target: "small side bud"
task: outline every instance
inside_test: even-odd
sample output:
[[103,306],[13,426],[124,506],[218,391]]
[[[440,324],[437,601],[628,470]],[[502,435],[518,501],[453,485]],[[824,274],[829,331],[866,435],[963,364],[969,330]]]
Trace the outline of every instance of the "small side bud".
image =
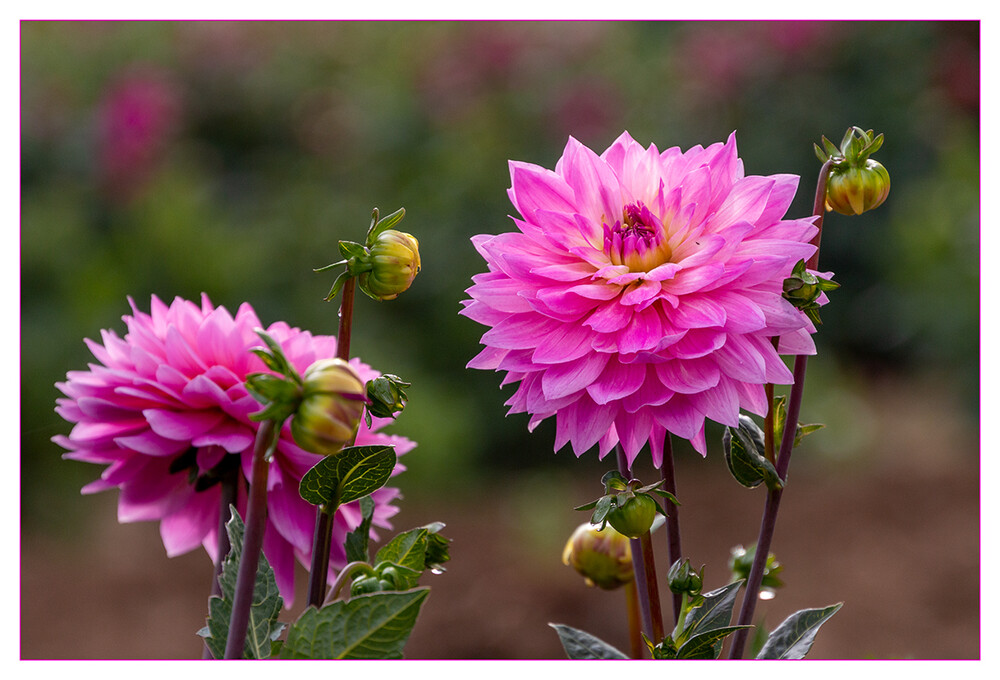
[[702,567],[701,572],[695,572],[690,566],[689,560],[677,560],[671,567],[667,576],[669,588],[674,593],[680,594],[685,593],[692,597],[698,596],[701,592],[703,584],[704,566]]
[[[756,545],[754,544],[748,548],[738,545],[732,548],[728,565],[731,571],[733,580],[747,580],[755,557]],[[760,599],[773,599],[776,589],[784,585],[779,576],[784,567],[778,562],[773,553],[768,553],[762,578],[762,588],[760,594]]]
[[338,452],[355,437],[365,404],[365,386],[355,370],[344,360],[336,358],[317,361],[308,368],[303,376],[302,400],[291,422],[291,430],[295,442],[306,451],[323,455],[330,455]]
[[562,559],[564,564],[571,566],[584,577],[588,586],[610,590],[615,589],[632,581],[634,576],[629,540],[610,526],[600,529],[589,523],[585,523],[576,528],[564,548]]
[[396,375],[385,374],[372,380],[367,384],[368,410],[368,417],[392,418],[404,409],[407,402],[407,396],[404,389],[410,387],[411,383],[404,381]]
[[359,274],[358,285],[369,296],[378,300],[392,300],[410,287],[421,266],[417,239],[410,234],[391,229],[387,229],[378,234],[368,249],[367,261],[371,266],[370,270]]

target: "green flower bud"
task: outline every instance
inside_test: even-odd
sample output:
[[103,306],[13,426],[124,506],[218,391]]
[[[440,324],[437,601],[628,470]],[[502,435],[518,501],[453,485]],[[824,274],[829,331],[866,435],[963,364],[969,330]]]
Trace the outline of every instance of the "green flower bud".
[[378,234],[368,249],[367,261],[371,266],[371,270],[358,274],[358,284],[363,291],[371,297],[380,300],[392,300],[409,288],[420,269],[420,259],[417,239],[410,234],[391,229],[387,229]]
[[817,155],[822,161],[834,160],[827,183],[826,208],[847,215],[859,215],[866,211],[879,207],[887,198],[890,188],[889,174],[883,165],[868,157],[881,147],[884,138],[882,134],[874,136],[872,130],[866,131],[853,126],[846,132],[839,149],[824,137],[823,142],[825,151],[815,144]]
[[564,549],[562,559],[564,564],[571,566],[584,577],[588,586],[596,586],[606,590],[612,590],[632,581],[634,577],[629,540],[610,526],[600,529],[588,522],[580,525],[571,536]]
[[367,388],[367,396],[369,401],[368,412],[371,416],[385,418],[395,417],[395,414],[403,410],[407,402],[407,396],[403,388],[410,387],[411,383],[404,381],[394,374],[386,374],[369,381]]
[[703,580],[704,566],[700,573],[693,570],[690,566],[689,560],[678,560],[671,567],[667,576],[669,587],[672,592],[680,594],[685,593],[693,597],[700,594],[703,586]]
[[646,494],[637,494],[623,502],[620,496],[618,500],[620,504],[608,513],[606,519],[618,532],[630,538],[639,538],[650,530],[657,512],[656,501]]
[[382,589],[380,581],[377,576],[365,574],[359,577],[352,582],[350,590],[351,597],[371,593],[378,592]]
[[[755,543],[748,548],[738,545],[732,548],[728,565],[731,571],[733,580],[748,579],[755,556],[756,547]],[[784,585],[778,575],[783,571],[783,566],[776,559],[774,553],[768,553],[762,577],[762,590],[760,595],[761,599],[769,599],[774,596],[774,590]]]
[[846,166],[834,166],[828,181],[826,204],[828,209],[847,215],[859,215],[866,211],[876,208],[884,202],[889,194],[890,180],[887,170],[878,162],[869,158],[862,167]]
[[365,386],[356,372],[346,361],[336,358],[317,361],[309,367],[303,376],[302,400],[291,422],[291,429],[294,440],[302,448],[313,453],[328,455],[337,453],[355,437],[365,404]]

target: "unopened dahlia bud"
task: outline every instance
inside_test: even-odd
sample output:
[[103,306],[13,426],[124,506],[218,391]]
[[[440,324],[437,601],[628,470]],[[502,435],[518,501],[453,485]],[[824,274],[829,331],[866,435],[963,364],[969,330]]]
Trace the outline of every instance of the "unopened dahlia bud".
[[317,361],[308,368],[303,376],[302,400],[291,422],[291,431],[296,443],[307,451],[323,455],[330,455],[338,452],[355,437],[365,404],[365,385],[356,372],[345,360],[336,358]]
[[834,159],[827,184],[826,208],[847,215],[857,215],[880,206],[887,198],[890,188],[889,174],[883,165],[868,157],[881,147],[884,135],[873,136],[873,130],[864,131],[856,126],[847,131],[839,149],[824,137],[825,152],[816,144],[817,155],[823,161]]
[[368,249],[368,261],[372,268],[358,276],[358,284],[365,293],[378,300],[392,300],[409,288],[420,269],[420,259],[417,239],[410,234],[391,229],[387,229],[378,234]]
[[602,530],[588,522],[580,525],[574,532],[566,544],[563,554],[563,563],[572,567],[584,577],[588,586],[595,586],[608,590],[614,589],[632,581],[634,576],[629,542],[628,538],[618,532],[612,526],[607,526]]
[[701,593],[704,577],[704,566],[700,572],[694,571],[690,566],[690,561],[686,559],[682,561],[678,559],[671,567],[667,575],[668,583],[670,590],[675,593],[685,593],[693,597]]

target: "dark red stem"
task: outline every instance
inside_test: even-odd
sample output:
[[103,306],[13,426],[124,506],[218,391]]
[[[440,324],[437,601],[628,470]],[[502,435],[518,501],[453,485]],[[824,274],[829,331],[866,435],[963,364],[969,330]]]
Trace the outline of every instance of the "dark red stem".
[[[324,600],[328,582],[329,559],[332,539],[332,532],[336,508],[329,510],[324,505],[317,506],[307,604],[320,608]],[[349,361],[355,285],[355,277],[349,277],[343,286],[337,340],[337,357],[345,361]]]

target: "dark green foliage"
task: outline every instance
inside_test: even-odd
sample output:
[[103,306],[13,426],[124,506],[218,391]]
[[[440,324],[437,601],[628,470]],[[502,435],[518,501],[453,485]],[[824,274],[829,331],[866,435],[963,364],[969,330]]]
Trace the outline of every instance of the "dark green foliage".
[[[251,659],[265,659],[271,657],[272,645],[286,625],[277,621],[283,602],[279,594],[273,571],[262,552],[258,562],[255,585],[243,657]],[[222,595],[209,598],[209,614],[206,627],[198,631],[216,659],[223,658],[228,633],[239,564],[243,543],[244,525],[235,508],[231,507],[231,518],[225,526],[232,546],[229,554],[224,558],[219,579]]]

